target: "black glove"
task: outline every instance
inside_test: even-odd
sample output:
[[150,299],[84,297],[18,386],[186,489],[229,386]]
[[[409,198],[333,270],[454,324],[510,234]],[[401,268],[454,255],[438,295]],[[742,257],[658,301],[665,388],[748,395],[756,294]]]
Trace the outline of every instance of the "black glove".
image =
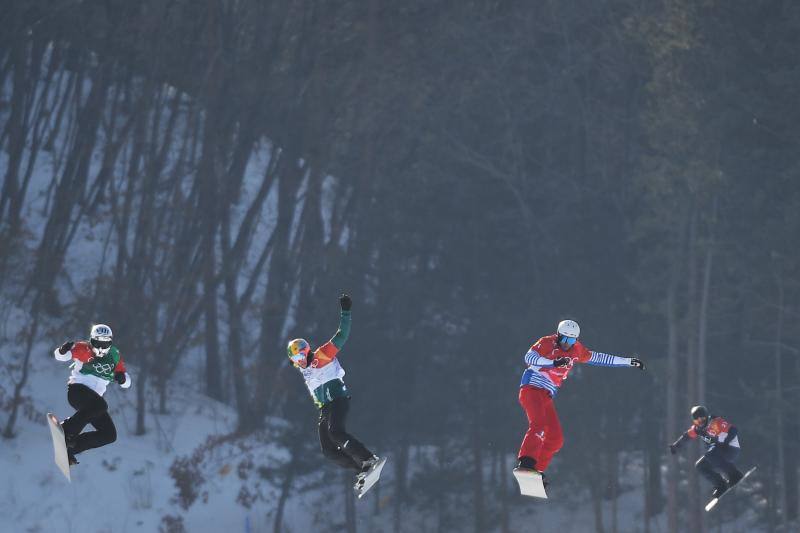
[[630,365],[635,368],[637,368],[641,370],[645,370],[645,366],[643,362],[639,359],[635,357],[631,359]]
[[75,342],[71,341],[67,341],[60,346],[59,349],[60,354],[65,354],[70,351],[73,347]]
[[115,372],[114,375],[114,380],[120,385],[124,384],[126,380],[125,372]]
[[339,298],[339,301],[341,309],[345,311],[349,311],[350,310],[352,305],[352,301],[350,297],[346,294],[342,294]]
[[570,357],[559,357],[553,361],[553,366],[556,367],[560,367],[568,365],[570,361]]
[[676,445],[674,444],[670,444],[669,447],[670,453],[674,455],[676,454],[678,450]]

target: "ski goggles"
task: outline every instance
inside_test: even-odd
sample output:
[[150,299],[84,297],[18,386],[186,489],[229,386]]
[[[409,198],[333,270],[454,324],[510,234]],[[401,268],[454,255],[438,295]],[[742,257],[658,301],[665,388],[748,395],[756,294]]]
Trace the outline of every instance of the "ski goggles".
[[577,338],[564,336],[563,335],[559,337],[559,343],[561,344],[565,344],[571,347],[572,346],[577,342]]
[[90,341],[91,346],[98,349],[109,349],[112,344],[112,339],[104,340],[98,339],[93,337]]
[[307,353],[298,353],[300,354],[296,354],[289,356],[289,358],[293,364],[304,364],[307,360]]

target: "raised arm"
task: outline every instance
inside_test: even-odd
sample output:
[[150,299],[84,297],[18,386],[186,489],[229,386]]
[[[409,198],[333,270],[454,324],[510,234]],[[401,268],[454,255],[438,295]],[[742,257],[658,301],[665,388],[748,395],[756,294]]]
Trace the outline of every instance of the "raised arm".
[[335,335],[331,338],[330,342],[335,345],[338,350],[341,350],[346,342],[349,336],[351,325],[351,309],[352,303],[351,299],[348,295],[344,294],[339,298],[341,311],[340,312],[340,320],[338,329]]
[[315,360],[318,368],[326,365],[335,359],[338,353],[343,347],[349,336],[351,324],[351,307],[352,303],[349,295],[343,294],[340,298],[340,308],[341,306],[339,327],[335,335],[327,342],[318,348],[313,353],[313,360]]

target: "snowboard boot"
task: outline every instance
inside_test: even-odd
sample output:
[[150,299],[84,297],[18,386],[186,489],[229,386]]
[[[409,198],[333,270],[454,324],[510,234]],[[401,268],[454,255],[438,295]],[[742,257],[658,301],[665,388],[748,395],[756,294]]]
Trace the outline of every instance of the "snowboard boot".
[[361,470],[356,476],[356,483],[355,485],[357,489],[360,489],[364,484],[366,477],[379,461],[379,457],[375,455],[371,455],[373,456],[362,462]]
[[[76,444],[77,436],[64,432],[64,436],[68,459],[69,465],[71,466],[79,464],[75,456],[74,451]],[[62,432],[63,430],[63,422],[62,424]]]
[[536,462],[534,458],[526,456],[518,457],[518,462],[515,470],[536,470]]
[[518,463],[514,470],[517,471],[521,470],[524,471],[532,471],[538,473],[541,477],[543,485],[545,489],[549,486],[549,482],[547,478],[544,473],[537,470],[536,467],[536,462],[534,458],[526,456],[518,457]]
[[374,467],[379,461],[379,457],[373,454],[371,457],[362,462],[361,470],[359,476],[363,477],[367,475]]
[[76,457],[72,452],[72,451],[68,449],[67,451],[69,466],[73,466],[79,464],[79,461],[77,461]]
[[728,488],[731,488],[737,484],[744,477],[743,473],[737,470],[733,473],[733,474],[729,476],[728,484]]

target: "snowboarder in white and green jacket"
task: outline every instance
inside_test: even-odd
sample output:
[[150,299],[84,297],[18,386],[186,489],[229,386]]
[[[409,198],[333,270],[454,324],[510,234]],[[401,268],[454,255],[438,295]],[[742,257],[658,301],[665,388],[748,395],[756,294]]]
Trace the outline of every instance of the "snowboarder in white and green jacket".
[[[116,428],[108,412],[108,406],[103,396],[108,385],[113,382],[119,384],[121,388],[130,388],[131,379],[118,348],[112,344],[113,334],[111,328],[104,324],[96,324],[91,329],[89,341],[67,341],[54,351],[54,358],[60,361],[71,361],[71,373],[68,381],[67,394],[68,402],[77,411],[61,423],[64,434],[69,464],[73,465],[78,464],[75,455],[89,449],[101,447],[114,442],[117,436]],[[82,432],[87,424],[91,424],[96,431]]]

